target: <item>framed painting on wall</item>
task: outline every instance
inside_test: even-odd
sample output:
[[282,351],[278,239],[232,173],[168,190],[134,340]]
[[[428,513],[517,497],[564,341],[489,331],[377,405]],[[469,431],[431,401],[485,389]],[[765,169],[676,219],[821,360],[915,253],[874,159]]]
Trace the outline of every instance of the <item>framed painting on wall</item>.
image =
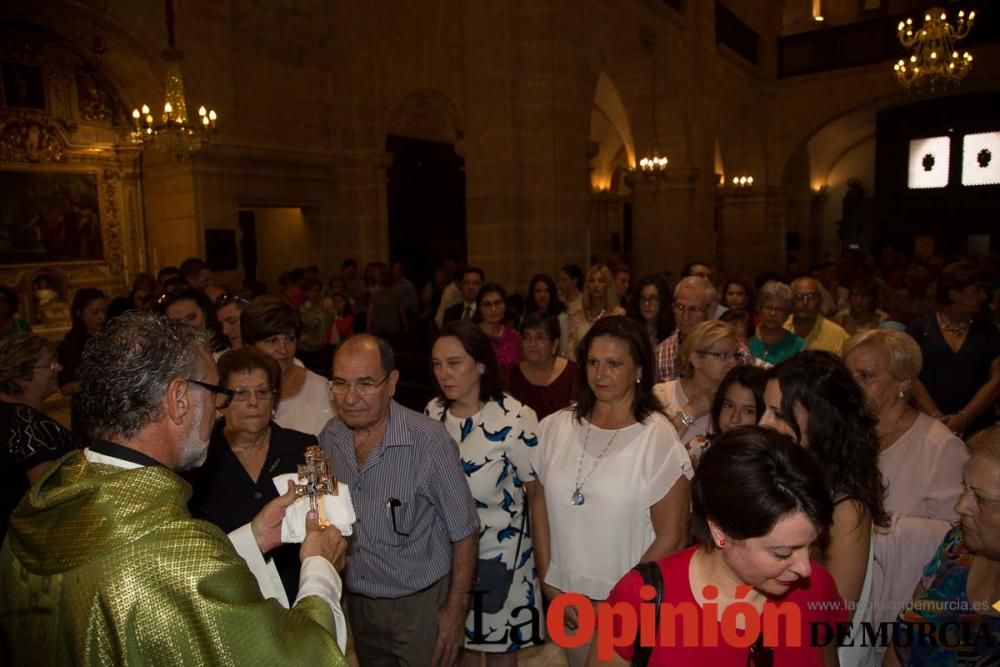
[[80,261],[99,261],[104,259],[98,191],[97,175],[92,173],[62,172],[0,171],[0,263],[38,263]]

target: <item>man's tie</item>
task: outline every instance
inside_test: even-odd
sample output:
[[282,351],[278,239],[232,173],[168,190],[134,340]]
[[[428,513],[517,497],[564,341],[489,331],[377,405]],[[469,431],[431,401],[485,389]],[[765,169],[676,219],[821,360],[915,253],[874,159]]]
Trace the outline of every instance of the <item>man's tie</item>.
[[466,304],[462,316],[462,320],[470,320],[472,317],[472,309],[470,304]]

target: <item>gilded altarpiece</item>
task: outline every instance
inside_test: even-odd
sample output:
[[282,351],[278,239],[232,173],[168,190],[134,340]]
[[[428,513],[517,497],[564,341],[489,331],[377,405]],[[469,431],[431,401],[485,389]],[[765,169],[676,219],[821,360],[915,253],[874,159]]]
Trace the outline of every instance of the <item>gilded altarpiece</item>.
[[41,33],[0,25],[0,283],[15,288],[20,298],[20,313],[39,334],[57,336],[69,327],[69,305],[79,287],[99,287],[112,297],[126,292],[136,273],[146,270],[138,154],[122,140],[128,126],[124,105],[100,74],[99,57],[94,65]]

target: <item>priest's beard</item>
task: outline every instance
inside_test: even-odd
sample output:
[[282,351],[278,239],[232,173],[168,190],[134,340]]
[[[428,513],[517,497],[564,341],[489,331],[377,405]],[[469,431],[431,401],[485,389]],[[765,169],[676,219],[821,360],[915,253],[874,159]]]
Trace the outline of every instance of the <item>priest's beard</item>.
[[177,470],[182,471],[199,467],[206,461],[208,450],[208,440],[202,440],[200,433],[204,414],[204,401],[195,401],[195,405],[191,428],[180,445],[180,453],[178,461]]

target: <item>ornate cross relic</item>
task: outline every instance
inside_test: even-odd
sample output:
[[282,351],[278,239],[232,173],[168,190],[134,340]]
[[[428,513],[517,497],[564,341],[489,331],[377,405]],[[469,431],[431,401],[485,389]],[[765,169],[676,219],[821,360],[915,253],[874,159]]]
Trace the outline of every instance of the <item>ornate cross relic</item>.
[[321,514],[319,506],[319,497],[324,494],[338,495],[338,487],[336,479],[333,474],[330,460],[325,457],[320,447],[315,445],[307,448],[305,452],[306,463],[298,465],[298,478],[299,482],[295,484],[295,491],[296,497],[309,496],[311,510]]

